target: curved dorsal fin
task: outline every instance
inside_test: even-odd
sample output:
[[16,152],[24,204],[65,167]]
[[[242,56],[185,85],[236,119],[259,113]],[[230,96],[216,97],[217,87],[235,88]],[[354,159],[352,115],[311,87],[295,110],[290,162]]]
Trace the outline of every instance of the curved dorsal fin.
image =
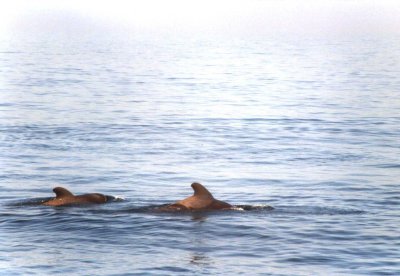
[[192,189],[193,187],[194,192],[194,196],[206,197],[213,198],[212,194],[201,184],[196,182],[195,182],[191,184]]
[[60,198],[72,196],[74,195],[69,191],[66,189],[62,187],[55,187],[53,190],[53,191],[56,195],[56,198]]

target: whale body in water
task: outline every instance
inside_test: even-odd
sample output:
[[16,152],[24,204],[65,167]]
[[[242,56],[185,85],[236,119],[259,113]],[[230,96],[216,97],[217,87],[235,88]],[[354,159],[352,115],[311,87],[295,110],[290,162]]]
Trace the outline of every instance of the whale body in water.
[[108,201],[108,197],[105,195],[98,193],[92,193],[80,195],[74,195],[68,190],[62,187],[56,187],[52,190],[56,195],[56,197],[47,201],[43,202],[42,205],[49,206],[59,206],[75,204],[100,204],[105,203]]
[[211,193],[200,183],[195,182],[190,185],[194,191],[193,195],[189,197],[166,206],[158,208],[163,211],[194,211],[217,210],[225,210],[233,208],[231,204],[215,199]]

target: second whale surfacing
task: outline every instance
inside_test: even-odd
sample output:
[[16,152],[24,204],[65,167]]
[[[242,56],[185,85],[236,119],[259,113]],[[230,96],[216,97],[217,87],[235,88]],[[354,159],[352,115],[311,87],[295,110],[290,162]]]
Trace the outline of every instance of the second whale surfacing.
[[74,195],[68,190],[62,187],[56,187],[52,190],[56,195],[56,197],[47,201],[43,202],[42,205],[49,206],[60,206],[76,204],[100,204],[105,203],[108,201],[108,197],[105,195],[98,193],[94,193],[79,195]]
[[198,211],[221,210],[228,210],[234,208],[231,204],[215,199],[211,193],[200,183],[195,182],[190,185],[194,191],[193,195],[189,197],[169,205],[158,208],[158,210],[163,211]]

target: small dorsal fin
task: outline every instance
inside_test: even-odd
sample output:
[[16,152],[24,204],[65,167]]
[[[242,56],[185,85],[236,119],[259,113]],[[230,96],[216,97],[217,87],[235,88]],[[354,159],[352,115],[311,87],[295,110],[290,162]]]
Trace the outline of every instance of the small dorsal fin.
[[201,184],[196,182],[195,182],[191,184],[192,189],[193,187],[194,192],[194,196],[207,197],[213,198],[212,194]]
[[72,196],[74,195],[69,191],[66,189],[62,187],[55,187],[53,190],[53,191],[56,195],[56,198],[60,198]]

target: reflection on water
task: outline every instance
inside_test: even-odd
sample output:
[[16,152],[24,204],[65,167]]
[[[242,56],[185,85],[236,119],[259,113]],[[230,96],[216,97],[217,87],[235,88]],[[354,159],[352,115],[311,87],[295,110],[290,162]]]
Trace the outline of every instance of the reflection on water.
[[201,253],[199,254],[194,253],[194,254],[190,256],[190,263],[197,266],[207,266],[212,264],[212,260],[204,254]]
[[193,213],[191,216],[192,220],[200,223],[206,221],[207,217],[205,213],[197,212]]

